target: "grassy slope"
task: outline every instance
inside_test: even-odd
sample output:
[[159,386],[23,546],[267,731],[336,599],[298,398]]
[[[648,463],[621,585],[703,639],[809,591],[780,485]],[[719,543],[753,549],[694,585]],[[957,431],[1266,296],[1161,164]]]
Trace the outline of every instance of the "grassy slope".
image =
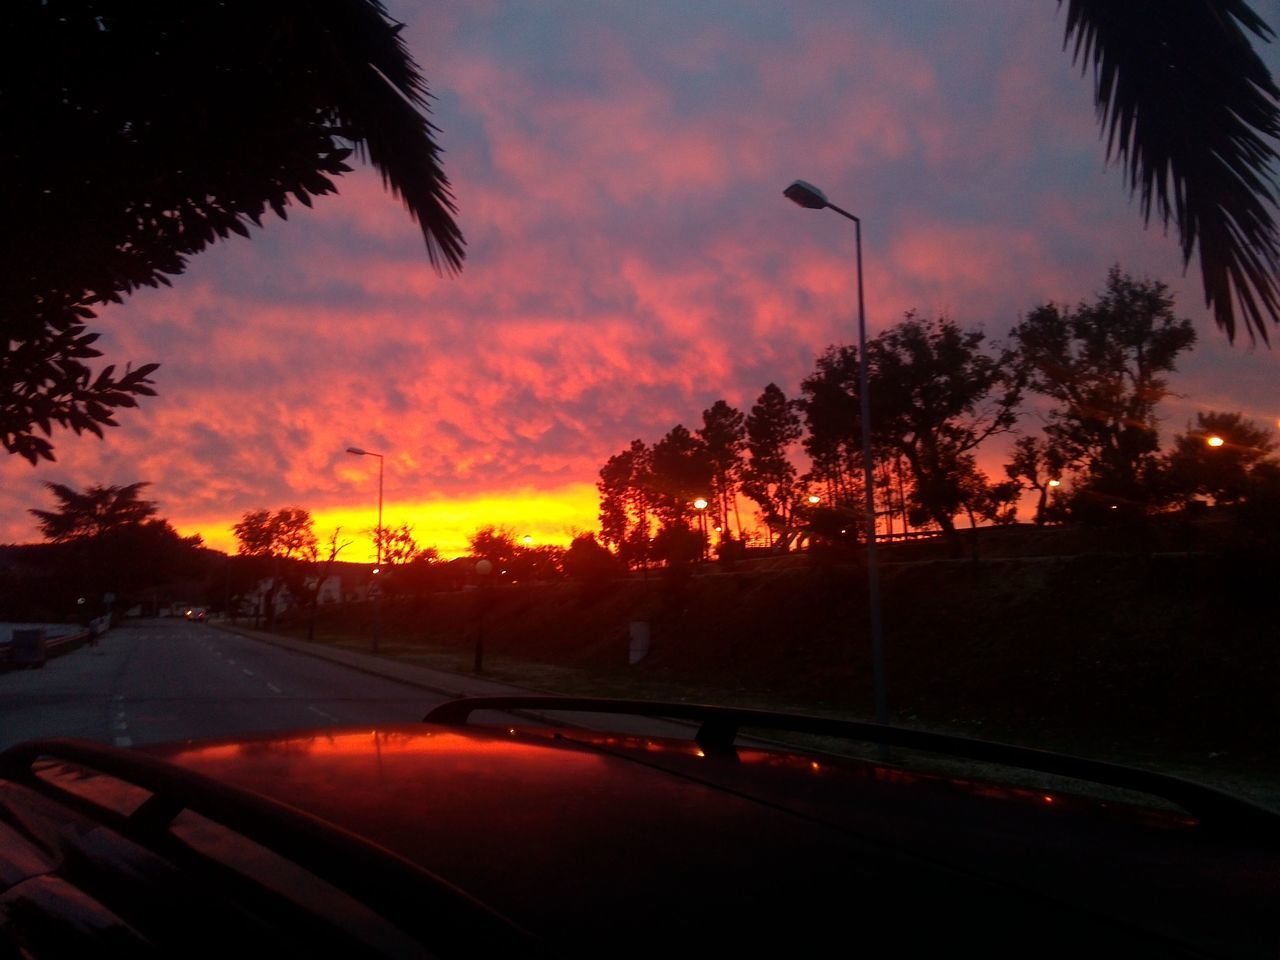
[[[1127,758],[1225,766],[1269,777],[1280,772],[1276,747],[1280,745],[1274,571],[1191,554],[1142,556],[1100,553],[1061,557],[992,558],[977,562],[930,559],[926,550],[888,552],[882,569],[885,636],[891,707],[896,721],[1041,746]],[[470,670],[479,614],[483,611],[487,674],[555,692],[672,698],[779,707],[862,717],[871,714],[865,568],[797,557],[727,573],[707,572],[674,587],[657,577],[619,581],[592,592],[577,584],[516,585],[383,602],[383,651],[449,669]],[[355,605],[323,610],[316,639],[364,647],[369,633],[369,609]],[[650,622],[653,647],[639,664],[628,666],[628,621]]]

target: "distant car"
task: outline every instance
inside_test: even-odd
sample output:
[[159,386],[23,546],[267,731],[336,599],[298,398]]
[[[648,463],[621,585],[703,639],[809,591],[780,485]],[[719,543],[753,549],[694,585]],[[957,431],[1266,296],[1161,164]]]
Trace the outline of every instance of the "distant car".
[[192,608],[186,608],[185,617],[188,621],[205,622],[207,610],[202,607],[194,607]]
[[[421,725],[316,730],[125,750],[78,741],[37,741],[0,753],[0,956],[225,955],[233,952],[297,956],[922,956],[1274,956],[1280,940],[1280,816],[1247,802],[1182,780],[1092,761],[875,725],[681,704],[510,697],[456,701],[432,711]],[[740,737],[744,729],[755,737],[798,736],[867,747],[864,760]],[[688,738],[624,732],[623,714],[689,721]],[[607,732],[511,718],[515,711],[588,718]],[[951,772],[915,770],[914,750],[947,756]],[[1045,788],[1041,774],[1075,782],[1080,792]],[[469,722],[476,711],[504,722],[494,727]]]

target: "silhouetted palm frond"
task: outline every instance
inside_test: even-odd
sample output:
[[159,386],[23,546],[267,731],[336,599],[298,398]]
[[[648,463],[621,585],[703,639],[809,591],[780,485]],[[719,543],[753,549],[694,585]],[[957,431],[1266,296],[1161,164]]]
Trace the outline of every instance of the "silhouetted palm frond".
[[1073,59],[1085,69],[1093,68],[1099,120],[1107,139],[1107,157],[1123,164],[1128,185],[1139,194],[1143,217],[1149,222],[1153,209],[1166,226],[1172,218],[1179,231],[1184,263],[1189,263],[1197,243],[1207,305],[1213,308],[1216,323],[1234,340],[1238,314],[1250,336],[1268,340],[1267,319],[1280,324],[1280,237],[1274,217],[1276,141],[1280,134],[1280,90],[1251,44],[1249,34],[1267,42],[1274,36],[1269,26],[1242,0],[1067,0],[1066,45],[1074,44]]
[[464,255],[463,237],[454,219],[455,208],[449,184],[439,161],[440,150],[435,141],[436,128],[426,119],[429,97],[426,84],[400,34],[403,25],[390,23],[380,0],[322,0],[304,5],[295,27],[304,32],[296,49],[305,56],[308,49],[312,50],[338,112],[336,122],[380,173],[384,186],[401,199],[423,232],[431,263],[460,269]]

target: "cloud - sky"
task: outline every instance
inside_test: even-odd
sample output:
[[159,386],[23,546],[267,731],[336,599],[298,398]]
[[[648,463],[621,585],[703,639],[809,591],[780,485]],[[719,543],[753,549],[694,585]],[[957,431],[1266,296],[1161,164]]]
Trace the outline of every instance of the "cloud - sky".
[[1184,279],[1175,238],[1144,228],[1117,169],[1105,169],[1088,83],[1062,50],[1063,12],[1050,0],[590,4],[586,2],[392,3],[436,98],[434,112],[469,248],[461,276],[442,278],[431,271],[416,227],[368,169],[340,179],[339,193],[198,256],[172,289],[143,291],[98,318],[108,361],[160,361],[159,396],[128,412],[106,438],[56,436],[57,462],[33,469],[17,456],[0,460],[0,543],[37,539],[27,507],[50,505],[42,481],[82,485],[149,480],[164,517],[227,548],[231,524],[247,509],[299,505],[353,533],[373,526],[377,463],[343,453],[351,444],[386,453],[386,520],[413,522],[419,540],[453,553],[476,526],[495,521],[546,539],[595,525],[595,471],[634,437],[653,442],[679,421],[693,426],[716,398],[746,409],[770,380],[792,395],[824,346],[854,337],[852,235],[846,220],[793,207],[780,193],[793,178],[806,178],[863,219],[868,321],[873,334],[915,308],[1002,335],[1029,309],[1048,300],[1071,303],[1093,297],[1111,264],[1170,283],[1201,341],[1172,379],[1165,426],[1177,431],[1200,409],[1231,409],[1275,427],[1280,351],[1228,343],[1210,322],[1194,272]]

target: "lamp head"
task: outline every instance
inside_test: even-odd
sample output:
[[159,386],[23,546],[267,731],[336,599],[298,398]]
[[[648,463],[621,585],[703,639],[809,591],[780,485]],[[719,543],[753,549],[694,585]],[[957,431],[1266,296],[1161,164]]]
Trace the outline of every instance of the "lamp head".
[[366,455],[366,451],[360,448],[356,447],[348,447],[346,451],[351,454],[358,455]]
[[784,190],[784,196],[801,206],[810,209],[824,209],[830,204],[822,190],[803,180],[796,180]]

